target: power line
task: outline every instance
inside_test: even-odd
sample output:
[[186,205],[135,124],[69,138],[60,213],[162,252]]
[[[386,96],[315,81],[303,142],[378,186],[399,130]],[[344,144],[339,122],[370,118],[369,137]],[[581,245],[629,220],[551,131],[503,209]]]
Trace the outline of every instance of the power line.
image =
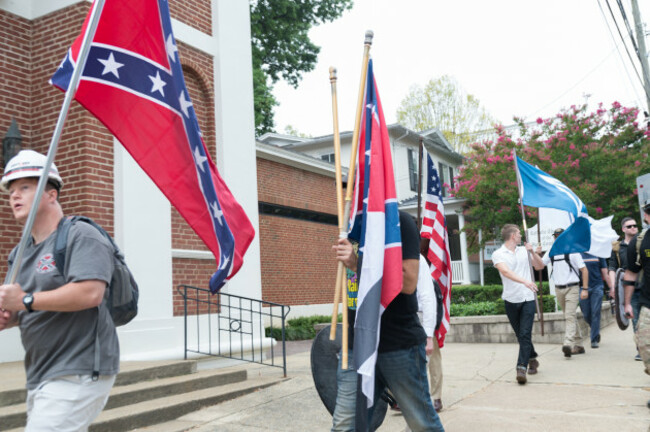
[[[630,75],[627,65],[619,48],[619,43],[617,43],[606,15],[599,0],[598,1],[598,5],[611,37],[619,56],[628,80],[637,99],[637,104],[642,105],[640,102],[640,98],[636,89],[632,78]],[[616,24],[616,21],[612,13],[612,18]],[[632,62],[632,66],[635,67],[634,62]],[[623,43],[625,46],[625,41],[623,38]],[[620,29],[619,34],[620,36]],[[611,13],[611,7],[610,10]],[[638,71],[637,74],[638,77]]]

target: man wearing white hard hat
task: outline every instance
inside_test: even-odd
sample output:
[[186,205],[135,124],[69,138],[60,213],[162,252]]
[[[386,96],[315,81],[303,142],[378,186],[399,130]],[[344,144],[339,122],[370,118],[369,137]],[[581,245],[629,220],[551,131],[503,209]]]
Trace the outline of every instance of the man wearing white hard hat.
[[[86,224],[75,224],[71,226],[66,250],[65,271],[60,274],[53,257],[54,243],[63,212],[58,200],[63,181],[53,163],[47,175],[48,181],[37,209],[31,233],[20,262],[14,263],[16,248],[9,255],[9,266],[18,265],[15,283],[0,285],[0,331],[18,325],[25,350],[25,367],[27,379],[27,431],[86,431],[89,425],[103,409],[119,368],[119,345],[114,325],[107,309],[102,303],[105,291],[113,272],[113,247],[95,228]],[[10,206],[16,220],[22,225],[26,222],[36,194],[38,182],[46,164],[46,156],[31,150],[23,150],[10,160],[0,181],[0,188],[8,193]]]

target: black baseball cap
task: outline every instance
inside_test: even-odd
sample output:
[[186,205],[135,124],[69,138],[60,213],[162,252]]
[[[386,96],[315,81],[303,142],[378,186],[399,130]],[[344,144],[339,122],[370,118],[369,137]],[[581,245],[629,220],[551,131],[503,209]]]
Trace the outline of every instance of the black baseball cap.
[[564,229],[562,228],[558,228],[553,232],[553,236],[555,237],[559,236],[563,231],[564,233]]

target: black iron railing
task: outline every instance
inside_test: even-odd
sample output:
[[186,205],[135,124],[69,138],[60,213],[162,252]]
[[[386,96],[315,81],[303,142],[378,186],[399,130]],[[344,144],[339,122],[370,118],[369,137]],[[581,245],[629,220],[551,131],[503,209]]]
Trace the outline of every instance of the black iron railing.
[[[220,293],[213,296],[208,289],[184,285],[180,285],[177,290],[184,300],[185,352],[185,360],[189,353],[228,358],[282,368],[286,378],[286,359],[285,326],[286,318],[290,310],[289,306],[230,294]],[[275,343],[269,343],[275,335],[278,342],[282,341],[282,364],[276,361]]]

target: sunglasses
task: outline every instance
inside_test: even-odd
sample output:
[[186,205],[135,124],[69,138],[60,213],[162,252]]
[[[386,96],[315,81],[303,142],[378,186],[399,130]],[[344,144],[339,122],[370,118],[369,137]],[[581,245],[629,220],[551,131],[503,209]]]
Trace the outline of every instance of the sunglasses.
[[637,228],[637,225],[635,224],[631,225],[630,225],[623,227],[627,229],[633,228]]

